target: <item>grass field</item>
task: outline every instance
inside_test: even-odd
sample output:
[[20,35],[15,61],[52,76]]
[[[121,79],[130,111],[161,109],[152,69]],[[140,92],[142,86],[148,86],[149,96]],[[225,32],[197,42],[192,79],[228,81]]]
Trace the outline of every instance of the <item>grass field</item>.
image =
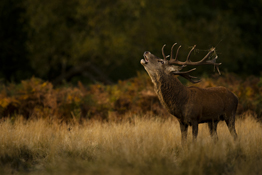
[[187,144],[182,147],[180,140],[180,131],[178,122],[174,119],[147,118],[139,116],[134,116],[132,120],[128,122],[115,123],[115,122],[104,123],[96,121],[90,121],[81,125],[77,124],[60,124],[42,119],[26,122],[22,119],[14,121],[10,119],[4,120],[0,122],[0,126],[1,130],[0,135],[0,174],[111,174],[115,175],[122,174],[132,175],[141,174],[210,174],[238,174],[249,175],[262,173],[262,125],[250,117],[236,121],[236,128],[239,138],[234,142],[226,126],[225,122],[220,122],[218,126],[218,134],[219,140],[215,143],[209,135],[208,129],[206,124],[200,124],[198,140],[196,142],[192,142],[191,128],[189,128],[189,136]]

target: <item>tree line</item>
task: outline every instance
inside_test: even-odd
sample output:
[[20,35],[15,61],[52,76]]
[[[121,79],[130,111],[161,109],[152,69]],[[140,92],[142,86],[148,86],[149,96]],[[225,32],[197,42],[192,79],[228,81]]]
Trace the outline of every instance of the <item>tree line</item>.
[[[144,51],[148,50],[160,57],[162,44],[167,44],[166,54],[174,42],[182,45],[179,55],[179,60],[184,60],[188,52],[193,45],[197,45],[196,51],[192,55],[192,59],[199,59],[205,55],[211,47],[215,47],[220,63],[222,61],[221,72],[234,72],[243,76],[252,74],[257,76],[261,74],[260,68],[262,65],[261,52],[262,37],[261,33],[262,29],[261,18],[262,1],[258,0],[244,1],[226,1],[202,0],[198,1],[188,0],[183,1],[161,0],[117,0],[113,1],[101,0],[73,0],[69,1],[51,0],[42,1],[38,0],[1,0],[0,5],[0,77],[2,82],[18,82],[24,79],[28,79],[33,76],[48,80],[56,84],[81,81],[85,83],[101,82],[107,84],[113,83],[120,79],[126,79],[134,76],[143,68],[139,63]],[[205,67],[200,67],[197,73],[212,73],[212,69]]]

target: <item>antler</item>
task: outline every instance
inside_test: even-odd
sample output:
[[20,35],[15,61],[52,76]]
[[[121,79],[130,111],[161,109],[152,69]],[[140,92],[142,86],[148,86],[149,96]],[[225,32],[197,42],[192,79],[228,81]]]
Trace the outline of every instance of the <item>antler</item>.
[[[202,60],[195,62],[193,62],[189,59],[191,54],[194,49],[195,49],[196,45],[194,45],[192,49],[190,51],[185,62],[178,61],[177,59],[177,54],[175,60],[174,58],[173,60],[172,54],[173,50],[173,46],[177,45],[176,44],[176,43],[172,46],[171,51],[171,57],[169,61],[169,64],[184,65],[213,65],[218,67],[218,66],[222,64],[223,63],[216,63],[216,59],[219,57],[217,55],[214,59],[210,60],[207,60],[211,54],[211,53],[215,52],[215,48],[211,48],[211,49]],[[178,55],[179,48],[182,46],[180,46],[177,51],[177,53]],[[220,72],[219,70],[218,72]]]
[[197,69],[195,68],[192,69],[188,71],[183,72],[175,71],[171,72],[175,75],[179,75],[187,79],[191,82],[193,83],[197,83],[201,81],[202,80],[197,79],[199,80],[193,80],[198,78],[190,75],[189,74],[189,73]]
[[164,48],[166,45],[165,43],[162,48],[162,55],[164,60],[167,60],[164,52]]
[[[180,65],[180,67],[176,66],[176,71],[171,72],[176,75],[180,75],[187,79],[193,83],[197,83],[201,80],[193,80],[198,77],[196,77],[190,76],[189,73],[190,72],[194,71],[196,68],[189,70],[190,71],[180,72],[180,71],[182,68],[188,65],[196,65],[194,66],[201,65],[214,65],[214,68],[218,71],[219,75],[221,74],[219,70],[219,65],[223,64],[221,63],[216,63],[216,58],[217,60],[218,56],[210,60],[208,60],[209,56],[214,52],[215,52],[215,48],[211,48],[211,49],[204,57],[204,58],[199,61],[195,62],[193,62],[190,60],[190,56],[193,50],[195,49],[196,45],[194,45],[188,54],[188,55],[185,62],[178,61],[177,58],[179,50],[181,47],[181,45],[179,46],[177,50],[175,60],[173,57],[173,50],[174,46],[178,43],[174,43],[172,47],[171,48],[171,52],[170,59],[168,62],[168,64],[173,65],[173,64],[178,65]],[[164,60],[167,60],[165,55],[164,50],[165,45],[163,45],[162,50],[162,54],[164,58]]]

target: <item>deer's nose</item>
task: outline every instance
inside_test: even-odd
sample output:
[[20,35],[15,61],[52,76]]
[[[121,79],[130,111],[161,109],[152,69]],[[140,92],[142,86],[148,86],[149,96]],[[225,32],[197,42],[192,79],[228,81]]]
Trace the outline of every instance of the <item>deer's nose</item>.
[[143,55],[145,56],[146,55],[150,53],[149,51],[145,51]]

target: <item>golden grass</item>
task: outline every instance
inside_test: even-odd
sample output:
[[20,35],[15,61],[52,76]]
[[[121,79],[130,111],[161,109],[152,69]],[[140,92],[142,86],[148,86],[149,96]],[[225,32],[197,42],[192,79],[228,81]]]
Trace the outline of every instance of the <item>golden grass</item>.
[[159,118],[147,119],[138,116],[133,118],[132,122],[113,123],[87,122],[82,125],[74,124],[70,125],[53,123],[43,119],[32,121],[17,120],[13,122],[9,119],[0,123],[0,174],[18,173],[41,174],[153,174],[260,174],[262,171],[262,125],[250,117],[243,120],[237,120],[236,125],[236,129],[239,136],[238,140],[234,142],[224,122],[220,122],[218,126],[218,134],[219,140],[215,143],[209,135],[208,129],[206,124],[201,124],[199,130],[198,142],[192,143],[191,127],[189,130],[189,136],[187,144],[182,148],[180,138],[180,131],[178,122],[174,119],[163,120]]

